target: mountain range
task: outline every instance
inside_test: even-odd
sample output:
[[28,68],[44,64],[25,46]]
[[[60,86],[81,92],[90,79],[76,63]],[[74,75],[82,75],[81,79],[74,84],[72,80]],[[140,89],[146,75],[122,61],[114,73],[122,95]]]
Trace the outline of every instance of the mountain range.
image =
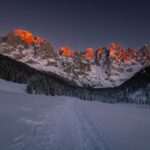
[[[0,68],[1,70],[0,77],[5,79],[28,84],[27,89],[29,93],[33,93],[35,91],[40,94],[42,93],[47,94],[56,95],[62,95],[77,96],[83,99],[87,99],[94,100],[99,99],[103,101],[111,101],[108,97],[112,98],[118,96],[117,101],[125,100],[128,101],[133,99],[131,95],[135,95],[139,97],[139,93],[135,94],[139,89],[144,91],[144,97],[149,100],[149,86],[150,78],[149,80],[150,71],[150,46],[146,44],[139,50],[136,50],[131,48],[125,49],[115,42],[111,43],[108,48],[106,47],[101,47],[96,50],[92,48],[88,48],[84,51],[74,51],[68,48],[67,46],[61,47],[58,53],[54,50],[53,46],[46,40],[34,35],[28,31],[20,30],[13,30],[4,37],[0,37],[0,62],[1,60]],[[42,81],[46,81],[45,83]]]

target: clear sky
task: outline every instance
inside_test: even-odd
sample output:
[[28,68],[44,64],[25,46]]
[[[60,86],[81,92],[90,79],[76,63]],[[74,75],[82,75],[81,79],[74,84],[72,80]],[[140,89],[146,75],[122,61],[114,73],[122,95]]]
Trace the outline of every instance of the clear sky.
[[103,46],[108,46],[110,43],[115,41],[120,43],[122,46],[127,47],[135,48],[139,49],[146,43],[150,44],[150,2],[143,0],[138,1],[126,0],[64,0],[4,0],[0,0],[0,34],[1,36],[6,34],[10,31],[14,29],[22,29],[30,31],[36,35],[38,35],[42,38],[46,38],[47,40],[51,42],[55,49],[58,50],[61,46],[68,45],[71,49],[76,50],[76,49],[83,50],[89,47],[97,48]]

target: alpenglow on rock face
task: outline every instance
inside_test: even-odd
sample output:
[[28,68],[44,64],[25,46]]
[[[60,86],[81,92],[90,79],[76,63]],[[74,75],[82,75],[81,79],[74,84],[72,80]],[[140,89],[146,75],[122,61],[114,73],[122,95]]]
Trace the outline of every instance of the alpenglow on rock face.
[[75,52],[71,50],[66,46],[67,47],[61,47],[59,51],[59,54],[63,56],[70,57],[75,56]]
[[88,48],[84,51],[79,52],[73,51],[67,47],[61,47],[58,55],[55,51],[53,47],[48,41],[41,38],[37,36],[35,36],[30,32],[22,30],[14,30],[4,37],[0,38],[0,54],[8,56],[18,61],[20,61],[34,68],[48,72],[51,72],[58,75],[67,80],[72,81],[78,86],[95,88],[114,87],[120,85],[130,78],[137,72],[141,70],[144,66],[150,64],[150,46],[146,45],[139,51],[130,48],[126,50],[117,43],[111,43],[108,48],[104,47],[98,48],[96,51],[92,48]]
[[45,43],[48,41],[41,39],[41,38],[37,36],[33,36],[33,34],[27,31],[23,30],[13,30],[10,34],[13,36],[17,36],[21,38],[23,40],[29,44],[34,44],[32,43],[38,44]]
[[27,31],[21,30],[14,30],[10,32],[6,37],[2,37],[0,40],[1,46],[1,53],[12,56],[14,58],[18,60],[19,60],[26,57],[34,57],[47,58],[55,56],[54,49],[51,45],[47,40],[44,40],[37,36],[34,37],[33,34]]

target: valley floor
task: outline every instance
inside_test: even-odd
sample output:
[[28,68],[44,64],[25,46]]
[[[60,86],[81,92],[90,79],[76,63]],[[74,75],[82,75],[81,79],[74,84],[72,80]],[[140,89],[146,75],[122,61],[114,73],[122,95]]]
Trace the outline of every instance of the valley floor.
[[0,90],[0,150],[150,150],[150,110],[148,107],[146,108],[137,107],[137,105],[129,104],[106,104],[98,102],[82,101],[78,99],[69,97],[57,97],[28,95],[28,94],[9,92]]

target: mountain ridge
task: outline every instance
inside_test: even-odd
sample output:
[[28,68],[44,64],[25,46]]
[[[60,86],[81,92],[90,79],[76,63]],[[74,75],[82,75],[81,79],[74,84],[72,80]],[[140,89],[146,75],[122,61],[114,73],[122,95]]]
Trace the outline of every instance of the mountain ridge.
[[76,52],[72,50],[65,46],[60,48],[59,54],[55,53],[53,46],[46,40],[44,40],[37,36],[33,36],[33,34],[27,31],[21,30],[14,30],[4,37],[0,39],[0,54],[8,56],[16,60],[24,63],[36,69],[56,74],[61,77],[79,86],[83,87],[100,88],[115,87],[120,85],[132,77],[135,73],[140,71],[143,67],[150,64],[149,60],[150,54],[150,46],[146,45],[139,51],[132,49],[125,50],[117,43],[111,43],[108,50],[106,47],[98,48],[96,51],[92,48],[87,48],[87,50],[83,52]]

